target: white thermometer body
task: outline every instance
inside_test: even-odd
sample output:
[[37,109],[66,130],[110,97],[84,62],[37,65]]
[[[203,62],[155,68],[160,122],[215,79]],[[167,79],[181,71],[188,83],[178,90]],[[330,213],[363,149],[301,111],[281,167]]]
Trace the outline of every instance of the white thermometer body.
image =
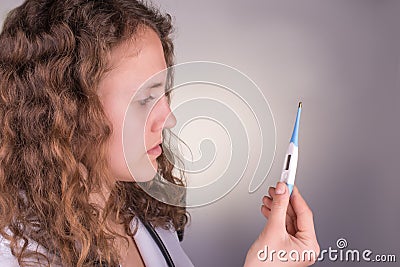
[[294,186],[298,160],[298,134],[300,118],[302,106],[302,104],[300,101],[297,113],[296,120],[291,140],[290,141],[288,149],[287,149],[280,181],[286,183],[289,189],[290,194],[291,194]]

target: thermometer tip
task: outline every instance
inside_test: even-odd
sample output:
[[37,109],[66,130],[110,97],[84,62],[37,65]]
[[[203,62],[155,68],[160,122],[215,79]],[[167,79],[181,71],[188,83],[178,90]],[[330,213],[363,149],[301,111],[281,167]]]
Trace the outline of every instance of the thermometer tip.
[[298,107],[301,108],[302,108],[302,102],[299,102],[299,103]]

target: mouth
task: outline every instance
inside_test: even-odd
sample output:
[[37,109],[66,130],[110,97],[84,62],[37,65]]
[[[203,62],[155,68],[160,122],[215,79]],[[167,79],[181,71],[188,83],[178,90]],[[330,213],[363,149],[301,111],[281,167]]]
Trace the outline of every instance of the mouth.
[[157,145],[148,150],[147,149],[147,154],[154,156],[158,156],[162,153],[162,149],[161,144],[157,144]]

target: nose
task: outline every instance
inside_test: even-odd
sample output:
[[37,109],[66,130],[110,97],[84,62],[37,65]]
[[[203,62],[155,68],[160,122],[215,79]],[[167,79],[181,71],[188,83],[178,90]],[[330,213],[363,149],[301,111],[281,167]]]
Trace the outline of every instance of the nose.
[[161,131],[165,128],[173,128],[176,124],[177,123],[176,118],[171,110],[170,105],[166,96],[165,95],[160,99],[159,99],[154,108],[152,111],[154,119],[151,129],[153,132],[157,132]]

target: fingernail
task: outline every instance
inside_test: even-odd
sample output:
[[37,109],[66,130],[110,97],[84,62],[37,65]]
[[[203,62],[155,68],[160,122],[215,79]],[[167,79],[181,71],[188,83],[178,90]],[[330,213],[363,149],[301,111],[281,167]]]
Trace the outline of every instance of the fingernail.
[[281,183],[278,182],[276,188],[275,193],[279,195],[284,194],[286,190],[286,188],[285,184]]

